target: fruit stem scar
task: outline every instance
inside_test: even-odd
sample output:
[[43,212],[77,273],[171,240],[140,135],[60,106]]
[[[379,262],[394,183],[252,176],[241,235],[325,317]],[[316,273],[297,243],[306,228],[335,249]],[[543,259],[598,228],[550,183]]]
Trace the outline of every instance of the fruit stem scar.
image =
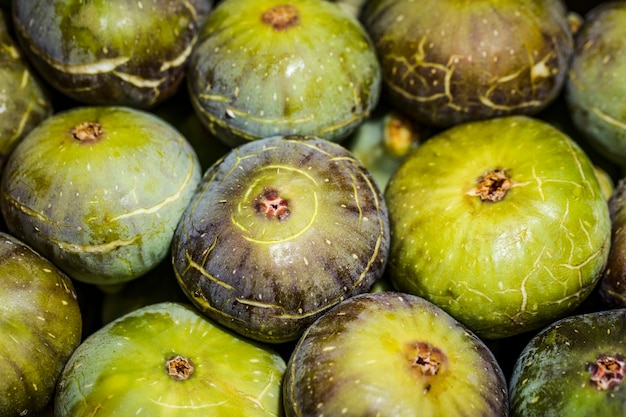
[[170,378],[176,381],[181,381],[189,379],[193,374],[195,369],[190,359],[186,357],[179,355],[170,356],[166,362],[165,369]]
[[288,218],[290,214],[290,211],[288,207],[288,201],[279,196],[278,190],[271,188],[266,188],[260,195],[256,197],[253,206],[256,212],[267,217],[275,217],[279,220],[284,220]]
[[500,169],[493,169],[482,176],[478,179],[476,187],[471,190],[468,194],[474,196],[478,196],[482,201],[493,202],[499,202],[504,198],[513,185],[512,181],[506,170]]
[[270,26],[275,30],[279,31],[286,30],[298,24],[300,20],[299,11],[294,5],[284,4],[286,5],[279,5],[267,10],[260,16],[263,23]]
[[102,139],[104,132],[103,126],[96,122],[83,122],[76,126],[71,129],[71,133],[74,138],[75,139],[83,143],[91,143]]
[[599,390],[605,390],[610,389],[620,384],[624,378],[625,366],[623,359],[619,357],[602,354],[598,356],[596,362],[589,365],[588,370],[590,374],[590,380],[592,385]]
[[438,348],[428,343],[419,341],[410,344],[406,355],[411,367],[416,370],[422,375],[427,376],[433,376],[438,374],[447,359],[444,353]]

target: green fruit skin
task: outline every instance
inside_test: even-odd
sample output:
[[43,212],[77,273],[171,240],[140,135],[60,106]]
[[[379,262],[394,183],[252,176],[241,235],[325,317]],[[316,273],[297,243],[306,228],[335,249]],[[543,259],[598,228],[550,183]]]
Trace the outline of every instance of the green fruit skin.
[[[95,284],[106,285],[129,281],[142,275],[166,258],[175,228],[201,178],[199,161],[192,147],[179,132],[163,120],[144,111],[121,107],[94,106],[76,108],[54,115],[43,122],[21,141],[7,161],[0,185],[0,207],[10,232],[21,238],[57,264],[74,279]],[[70,130],[81,123],[98,121],[105,132],[102,140],[92,142],[82,142],[74,138]]]
[[17,0],[12,8],[13,19],[17,37],[24,51],[39,73],[57,90],[82,103],[105,105],[121,105],[142,108],[149,108],[171,97],[179,88],[185,75],[187,65],[201,25],[211,9],[212,0],[156,0],[146,1],[112,0],[85,1],[79,0]]
[[612,389],[604,390],[597,389],[590,380],[589,364],[595,363],[600,354],[624,357],[626,342],[626,309],[613,309],[566,317],[549,325],[531,340],[521,353],[515,364],[509,385],[512,417],[554,417],[569,416],[573,417],[620,416],[626,414],[626,387],[623,382]]
[[621,179],[618,183],[609,200],[609,207],[612,224],[612,229],[611,242],[607,266],[604,271],[599,286],[599,293],[604,301],[613,307],[626,307],[626,232],[625,228],[626,224],[626,179]]
[[[369,290],[385,270],[389,245],[389,226],[385,202],[372,177],[353,155],[340,145],[317,137],[278,136],[253,141],[234,149],[205,172],[203,179],[179,224],[172,243],[172,258],[178,281],[195,305],[216,321],[253,339],[274,343],[296,340],[308,325],[326,310],[346,298]],[[285,221],[255,212],[255,199],[267,189],[275,189],[288,203],[291,213]]]
[[76,294],[71,280],[53,264],[31,248],[11,235],[0,233],[0,288],[0,370],[2,377],[0,384],[0,417],[13,417],[36,414],[45,407],[52,397],[57,380],[66,362],[81,340],[82,318]]
[[[590,160],[573,140],[547,123],[525,116],[510,116],[458,125],[430,138],[409,155],[392,177],[385,192],[390,217],[391,239],[388,272],[395,288],[425,297],[441,307],[482,337],[490,339],[506,337],[541,327],[578,306],[592,292],[606,265],[610,246],[611,224],[608,206]],[[472,193],[481,176],[496,168],[509,171],[513,186],[500,202],[483,201]]]
[[393,105],[424,124],[447,127],[463,122],[515,114],[535,115],[549,105],[559,94],[565,81],[570,58],[573,52],[573,41],[564,4],[559,0],[488,0],[472,1],[450,0],[373,0],[365,4],[361,18],[376,47],[382,69],[383,91]]
[[[311,135],[337,142],[341,141],[367,118],[378,102],[381,78],[380,69],[373,45],[361,24],[334,4],[324,0],[224,0],[213,10],[202,29],[189,65],[188,86],[193,105],[204,124],[219,138],[231,146],[270,136],[294,134]],[[261,21],[261,15],[275,6],[293,5],[299,12],[299,21],[296,26],[277,31]]]
[[[283,387],[284,406],[287,417],[330,416],[386,416],[393,417],[432,416],[461,416],[502,417],[508,415],[508,397],[505,377],[494,356],[482,341],[457,321],[435,305],[419,297],[391,291],[361,294],[344,301],[327,312],[307,329],[297,344],[288,362]],[[427,343],[443,351],[446,360],[436,375],[425,375],[417,371],[406,349],[414,342]]]
[[26,134],[42,121],[51,115],[53,110],[48,88],[39,79],[37,74],[33,72],[11,32],[10,16],[8,12],[0,10],[0,110],[0,161],[0,169],[2,168],[7,157],[17,142],[23,138]]
[[[99,416],[127,416],[138,415],[171,417],[216,416],[279,416],[283,415],[280,394],[282,378],[286,366],[282,357],[268,347],[238,336],[209,321],[193,307],[180,303],[164,302],[146,306],[129,313],[104,326],[86,339],[75,351],[69,360],[59,380],[55,400],[55,415],[64,417]],[[189,379],[176,381],[165,370],[166,361],[173,355],[181,355],[191,360],[195,370]]]
[[604,2],[591,10],[585,17],[584,23],[577,34],[574,54],[569,71],[565,92],[573,123],[584,135],[588,142],[606,158],[622,167],[626,167],[626,113],[624,109],[624,97],[626,97],[626,86],[622,81],[626,74],[626,4],[619,2]]

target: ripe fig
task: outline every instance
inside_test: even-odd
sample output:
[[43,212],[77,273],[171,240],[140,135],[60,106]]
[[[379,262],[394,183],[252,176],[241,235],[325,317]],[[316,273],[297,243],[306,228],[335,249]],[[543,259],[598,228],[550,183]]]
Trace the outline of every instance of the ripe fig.
[[0,9],[0,148],[0,168],[1,170],[7,157],[18,141],[37,125],[52,114],[53,109],[48,89],[31,68],[14,38],[9,13]]
[[521,353],[515,364],[509,386],[512,417],[546,417],[621,416],[626,414],[626,392],[623,380],[626,372],[625,358],[626,354],[626,309],[612,309],[568,316],[551,324],[530,340]]
[[218,322],[252,339],[274,343],[296,340],[308,325],[330,307],[356,294],[369,291],[385,269],[389,245],[389,229],[386,206],[382,194],[369,173],[353,155],[340,145],[317,137],[291,136],[275,136],[252,141],[233,149],[206,171],[196,193],[180,221],[172,243],[173,266],[182,288],[196,306]]
[[126,282],[141,276],[166,258],[174,231],[201,178],[199,161],[192,147],[178,131],[161,119],[144,111],[122,107],[91,106],[74,108],[51,116],[30,132],[17,146],[7,161],[0,185],[0,208],[9,230],[55,263],[76,280],[106,286]]
[[179,303],[165,302],[146,306],[124,315],[104,326],[88,337],[72,354],[60,377],[55,398],[55,416],[132,416],[136,415],[181,417],[208,416],[224,416],[275,417],[283,414],[280,395],[285,363],[281,356],[269,347],[258,344],[226,330],[209,320],[191,306]]
[[574,53],[565,90],[571,116],[574,123],[590,144],[601,154],[621,167],[626,167],[626,114],[623,109],[626,98],[626,86],[622,81],[626,73],[626,1],[612,1],[599,4],[586,14],[583,24],[577,33]]
[[390,180],[385,193],[390,218],[391,244],[388,268],[390,278],[397,289],[422,296],[440,306],[484,339],[502,338],[539,328],[576,308],[594,289],[606,265],[610,246],[611,224],[608,205],[597,178],[594,165],[574,140],[546,122],[526,116],[508,116],[489,120],[469,122],[447,129],[430,138],[409,154]]
[[223,0],[213,10],[202,29],[190,61],[188,73],[188,87],[194,108],[210,131],[229,145],[234,146],[263,137],[292,134],[311,135],[337,142],[341,141],[368,117],[378,101],[380,90],[380,69],[374,48],[366,32],[358,20],[341,10],[337,4],[324,0]]
[[566,8],[561,0],[503,0],[499,1],[417,0],[371,0],[364,5],[361,18],[376,47],[382,69],[383,91],[391,103],[421,123],[442,127],[448,127],[463,122],[510,115],[535,115],[548,106],[559,94],[565,81],[570,58],[573,52],[573,40]]
[[20,0],[13,3],[12,12],[16,35],[25,53],[39,74],[57,90],[77,101],[85,104],[114,105],[149,108],[171,97],[179,88],[185,75],[188,62],[200,28],[212,6],[212,0],[160,0],[140,1],[118,0],[96,1],[68,0]]
[[494,356],[484,343],[467,328],[435,305],[420,297],[396,292],[384,291],[357,295],[342,302],[324,314],[305,331],[289,358],[283,386],[283,401],[287,417],[330,416],[364,416],[397,417],[430,416],[459,416],[502,417],[508,415],[508,397],[505,377]]
[[611,242],[607,266],[604,271],[599,286],[599,293],[604,301],[612,307],[626,307],[626,200],[626,177],[618,182],[608,203],[611,217],[612,229]]
[[52,263],[21,241],[5,233],[0,233],[0,324],[0,371],[2,375],[0,382],[0,416],[11,417],[35,415],[47,405],[53,396],[57,380],[70,356],[81,340],[82,326],[81,312],[72,280]]

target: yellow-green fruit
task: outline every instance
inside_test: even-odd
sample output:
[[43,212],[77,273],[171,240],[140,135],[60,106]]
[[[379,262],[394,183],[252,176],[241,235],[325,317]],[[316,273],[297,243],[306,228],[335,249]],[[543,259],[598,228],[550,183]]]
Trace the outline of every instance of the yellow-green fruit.
[[74,279],[101,285],[119,284],[141,276],[166,258],[175,228],[201,177],[200,163],[194,150],[184,137],[168,123],[150,113],[125,107],[92,106],[75,108],[51,116],[30,132],[18,145],[7,161],[0,185],[0,208],[10,231],[53,261]]
[[611,236],[611,223],[607,201],[598,180],[593,163],[572,139],[548,123],[525,116],[509,116],[483,121],[469,122],[446,130],[430,138],[409,155],[391,178],[385,193],[390,217],[391,243],[388,271],[395,288],[425,297],[441,307],[483,338],[502,338],[538,328],[573,310],[592,292],[607,262]]

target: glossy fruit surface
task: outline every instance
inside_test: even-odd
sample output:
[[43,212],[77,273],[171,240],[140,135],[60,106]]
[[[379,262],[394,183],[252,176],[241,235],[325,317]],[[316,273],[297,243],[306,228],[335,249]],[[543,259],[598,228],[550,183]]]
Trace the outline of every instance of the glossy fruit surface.
[[626,414],[626,392],[623,380],[626,369],[624,361],[626,341],[626,309],[614,309],[570,316],[549,325],[530,341],[519,357],[514,369],[510,384],[511,415],[515,417],[606,416],[617,416]]
[[173,263],[179,282],[192,301],[210,317],[248,337],[269,342],[284,342],[297,339],[309,324],[330,307],[349,297],[369,290],[385,269],[389,245],[389,229],[386,206],[382,195],[371,176],[352,154],[338,144],[317,137],[277,136],[253,141],[233,149],[206,172],[176,231],[172,246]]
[[378,292],[374,294],[361,294],[344,301],[323,315],[306,330],[289,359],[283,389],[286,416],[369,416],[392,417],[432,416],[461,416],[502,417],[508,415],[508,398],[505,378],[493,355],[483,342],[461,324],[438,307],[420,297],[394,292]]
[[175,228],[201,177],[198,159],[193,149],[179,132],[161,119],[143,111],[120,107],[95,106],[75,108],[52,116],[35,128],[18,145],[7,161],[1,185],[0,207],[9,230],[57,264],[74,279],[101,285],[117,284],[137,278],[166,258]]
[[53,264],[19,240],[5,233],[0,233],[0,314],[0,371],[2,375],[0,382],[0,417],[13,417],[34,415],[44,408],[53,395],[57,379],[71,354],[81,341],[82,317],[75,291],[71,280]]
[[573,41],[564,4],[559,0],[473,0],[374,0],[366,3],[362,13],[362,20],[376,47],[382,69],[383,89],[392,104],[424,124],[446,127],[462,122],[516,114],[533,115],[542,110],[557,97],[564,83],[573,49]]
[[147,108],[165,100],[174,94],[182,83],[189,57],[201,25],[211,8],[212,0],[101,0],[93,1],[71,0],[15,0],[12,10],[16,35],[29,59],[40,74],[57,90],[80,102],[87,104],[118,105]]
[[577,34],[575,51],[570,68],[566,91],[566,96],[572,119],[578,129],[584,133],[586,139],[605,157],[623,167],[626,166],[626,114],[624,110],[624,104],[626,100],[626,86],[622,81],[626,74],[626,1],[614,1],[600,4],[592,9],[585,17],[585,22]]
[[37,125],[52,114],[52,105],[48,89],[30,67],[21,49],[14,38],[9,13],[0,9],[0,148],[0,168],[2,168],[7,157],[18,141]]
[[211,13],[202,29],[189,65],[188,82],[192,103],[206,126],[218,137],[233,146],[264,137],[291,134],[312,135],[334,141],[341,141],[369,115],[377,103],[380,90],[380,69],[374,48],[367,34],[359,22],[336,5],[325,0],[223,0]]
[[284,360],[272,350],[231,333],[207,319],[194,308],[185,304],[165,302],[146,306],[125,315],[106,325],[90,336],[74,351],[59,380],[55,402],[55,415],[76,417],[85,416],[132,416],[136,415],[181,417],[206,416],[243,416],[256,417],[281,415],[280,388],[285,366]]
[[606,264],[610,247],[611,223],[607,203],[597,179],[593,163],[573,140],[549,124],[526,116],[510,116],[459,125],[435,135],[415,149],[393,175],[385,192],[391,225],[391,245],[388,269],[390,278],[398,289],[425,297],[440,306],[481,336],[487,338],[501,338],[538,328],[573,310],[592,292]]

